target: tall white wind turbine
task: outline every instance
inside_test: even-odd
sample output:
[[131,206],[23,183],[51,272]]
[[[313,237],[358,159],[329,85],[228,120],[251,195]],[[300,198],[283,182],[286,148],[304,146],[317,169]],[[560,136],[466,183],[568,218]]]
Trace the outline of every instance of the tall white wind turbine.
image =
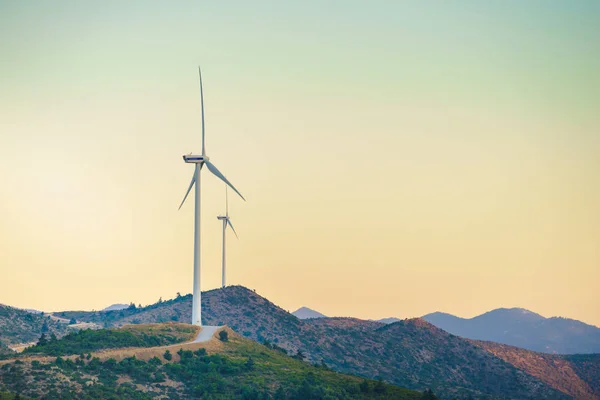
[[231,222],[228,212],[228,191],[226,186],[226,212],[225,216],[217,216],[217,219],[223,221],[222,240],[222,287],[226,287],[226,231],[228,224],[237,238],[238,236]]
[[227,179],[210,160],[205,151],[205,128],[204,115],[203,92],[201,71],[199,66],[200,92],[202,124],[202,151],[201,155],[183,155],[184,162],[195,164],[195,170],[189,187],[179,208],[180,210],[195,183],[195,207],[194,230],[194,274],[193,293],[192,316],[192,324],[202,326],[201,313],[201,288],[200,283],[201,261],[201,170],[204,165],[215,175],[236,192],[241,198],[245,200],[241,194]]

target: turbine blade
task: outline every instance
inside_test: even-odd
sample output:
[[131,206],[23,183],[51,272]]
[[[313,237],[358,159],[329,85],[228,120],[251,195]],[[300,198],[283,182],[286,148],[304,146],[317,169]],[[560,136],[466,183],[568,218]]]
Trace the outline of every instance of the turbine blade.
[[195,183],[196,179],[195,173],[194,173],[188,189],[184,197],[184,198],[179,207],[178,210],[181,209],[181,208],[190,192],[192,188]]
[[227,220],[227,224],[230,226],[236,237],[236,238],[240,239],[239,238],[229,218]]
[[226,215],[228,218],[228,189],[226,184],[225,188],[226,186]]
[[245,201],[245,199],[241,194],[227,179],[217,168],[216,166],[209,161],[205,161],[206,166],[207,166],[210,171],[224,182],[230,187]]
[[203,89],[201,71],[200,66],[199,69],[200,90],[201,100],[201,107],[202,129],[202,155],[204,156],[206,155],[205,148],[205,127],[204,110],[203,93]]

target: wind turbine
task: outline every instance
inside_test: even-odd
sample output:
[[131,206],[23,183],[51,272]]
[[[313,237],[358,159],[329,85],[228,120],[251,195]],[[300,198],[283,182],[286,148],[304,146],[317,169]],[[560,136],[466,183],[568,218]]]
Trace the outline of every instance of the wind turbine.
[[225,216],[217,216],[217,219],[223,221],[222,242],[223,240],[222,247],[222,287],[224,288],[226,285],[226,230],[228,225],[230,226],[237,239],[238,236],[230,220],[228,213],[228,191],[226,185],[226,212]]
[[200,66],[199,68],[200,92],[202,124],[202,151],[201,155],[197,155],[191,154],[182,156],[185,162],[195,164],[195,170],[189,187],[179,208],[180,210],[195,183],[195,206],[194,229],[194,275],[193,292],[192,315],[192,324],[202,326],[201,315],[201,289],[200,282],[201,260],[201,170],[204,165],[215,175],[231,188],[245,201],[244,197],[241,194],[217,168],[210,160],[206,154],[205,143],[205,132],[204,109],[202,79]]

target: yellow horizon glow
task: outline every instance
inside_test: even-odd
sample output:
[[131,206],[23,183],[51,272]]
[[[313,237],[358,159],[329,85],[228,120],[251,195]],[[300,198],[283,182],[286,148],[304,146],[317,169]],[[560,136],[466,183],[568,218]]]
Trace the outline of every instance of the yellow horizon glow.
[[[371,7],[350,0],[330,9],[313,3],[286,5],[273,3],[168,7],[152,2],[94,8],[74,2],[0,5],[0,170],[0,271],[3,282],[0,303],[43,310],[97,309],[125,301],[146,304],[192,291],[193,203],[177,210],[193,172],[180,156],[201,149],[197,63],[201,59],[204,79],[208,155],[249,201],[230,198],[230,214],[241,239],[228,239],[228,283],[248,286],[290,312],[304,305],[330,316],[352,316],[362,318],[415,317],[439,310],[468,318],[499,307],[522,307],[546,316],[564,316],[600,326],[600,301],[596,284],[600,281],[600,76],[598,7],[592,4],[537,6],[511,1],[497,5],[417,5],[381,3]],[[203,170],[203,291],[220,286],[220,214],[224,207],[223,184]]]

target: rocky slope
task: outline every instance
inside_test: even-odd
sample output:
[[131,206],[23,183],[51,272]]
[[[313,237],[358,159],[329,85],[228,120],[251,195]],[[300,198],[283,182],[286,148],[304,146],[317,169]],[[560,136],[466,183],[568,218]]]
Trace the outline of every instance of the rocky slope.
[[67,325],[51,319],[48,315],[31,313],[24,310],[2,305],[0,305],[0,344],[7,345],[37,341],[44,330],[49,335],[53,333],[58,336],[64,335],[68,330]]
[[[535,377],[549,385],[571,396],[576,399],[591,399],[598,398],[597,387],[595,391],[592,386],[594,382],[593,378],[586,376],[586,372],[594,369],[591,364],[587,365],[581,364],[579,368],[574,362],[568,358],[572,356],[564,356],[541,353],[515,347],[492,342],[476,341],[472,341],[473,344],[482,348],[530,375]],[[600,366],[600,360],[596,360],[596,371]],[[583,357],[592,357],[586,355]]]

